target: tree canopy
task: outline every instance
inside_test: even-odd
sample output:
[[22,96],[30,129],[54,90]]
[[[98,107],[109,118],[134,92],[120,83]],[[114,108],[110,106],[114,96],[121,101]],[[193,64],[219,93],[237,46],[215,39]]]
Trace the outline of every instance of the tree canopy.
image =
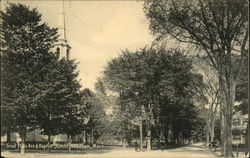
[[49,140],[51,135],[62,133],[73,135],[79,132],[86,116],[84,112],[84,107],[82,99],[82,93],[80,90],[80,85],[77,79],[78,73],[76,69],[77,65],[74,60],[59,59],[50,51],[57,39],[57,29],[49,27],[46,23],[42,23],[41,18],[41,14],[35,9],[31,9],[23,4],[14,4],[10,3],[6,8],[5,12],[1,12],[2,27],[1,28],[1,36],[3,40],[1,49],[2,65],[2,78],[3,84],[2,92],[3,102],[1,119],[7,121],[2,124],[3,128],[6,133],[18,132],[25,141],[26,131],[31,131],[35,129],[41,129],[43,134],[49,135]]
[[146,133],[147,136],[151,137],[151,126],[156,126],[160,119],[162,124],[162,125],[170,123],[166,120],[176,121],[171,125],[175,125],[174,129],[176,134],[175,138],[176,140],[182,130],[185,138],[192,136],[187,133],[192,131],[194,126],[192,126],[193,122],[197,115],[193,101],[193,97],[196,91],[195,87],[200,85],[196,84],[202,82],[202,78],[198,75],[192,72],[192,61],[176,50],[168,51],[164,49],[149,49],[145,48],[138,51],[132,52],[126,50],[117,58],[110,61],[104,71],[104,80],[107,84],[107,87],[117,93],[118,93],[121,107],[121,112],[128,114],[129,122],[139,117],[145,121]]
[[243,70],[244,61],[247,59],[247,53],[249,48],[247,44],[249,40],[248,25],[248,2],[245,0],[197,0],[188,1],[186,0],[176,0],[178,1],[170,0],[161,0],[159,1],[147,0],[144,6],[145,12],[150,22],[150,28],[152,32],[157,38],[159,40],[169,36],[183,43],[193,44],[200,50],[198,55],[206,59],[218,72],[220,92],[219,96],[221,103],[220,109],[222,118],[221,120],[222,132],[223,137],[221,137],[222,149],[222,154],[227,157],[232,156],[232,129],[231,125],[232,117],[232,110],[235,100],[235,89],[239,75]]
[[2,45],[1,49],[2,55],[3,93],[4,103],[2,107],[2,113],[8,115],[12,113],[12,118],[3,116],[3,117],[11,120],[15,120],[12,125],[14,125],[19,133],[23,136],[25,135],[23,132],[37,125],[35,119],[34,110],[35,106],[34,99],[37,94],[36,87],[36,83],[41,80],[40,73],[41,68],[54,56],[47,53],[57,38],[56,29],[48,27],[47,23],[41,23],[41,14],[38,13],[36,9],[32,9],[32,10],[25,6],[20,4],[11,4],[6,7],[6,11],[1,13],[2,26],[1,29]]

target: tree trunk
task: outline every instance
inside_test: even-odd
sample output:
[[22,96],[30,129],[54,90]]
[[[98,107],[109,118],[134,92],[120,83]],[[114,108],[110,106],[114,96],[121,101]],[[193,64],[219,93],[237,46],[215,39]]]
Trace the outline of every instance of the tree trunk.
[[157,130],[158,136],[157,134],[158,144],[158,149],[161,149],[161,130],[159,124]]
[[51,137],[50,133],[49,135],[48,133],[48,143],[50,146]]
[[206,138],[206,145],[208,149],[209,147],[209,135],[207,131]]
[[126,148],[126,139],[124,137],[122,141],[123,148]]
[[232,109],[234,105],[235,97],[235,82],[230,79],[231,81],[230,80],[229,90],[228,88],[229,92],[227,94],[227,105],[225,109],[225,135],[227,139],[223,142],[225,142],[225,150],[224,152],[226,157],[232,157]]
[[50,150],[50,148],[51,136],[52,135],[48,134],[48,150]]
[[94,135],[93,126],[91,129],[91,143],[93,147],[94,144]]
[[131,145],[132,133],[132,124],[129,123],[128,126],[129,124],[128,135],[128,136],[126,140],[127,144],[127,145]]
[[164,135],[165,145],[168,145],[168,130],[166,128],[164,131]]
[[84,144],[89,144],[89,133],[87,132],[85,132],[86,136],[86,143]]
[[140,151],[142,151],[143,147],[143,122],[141,119],[139,127],[140,143]]
[[20,152],[21,154],[25,154],[25,144],[26,132],[27,131],[23,130],[20,135],[21,137],[21,148]]
[[8,131],[7,134],[7,140],[6,140],[8,144],[10,142],[11,134],[12,133]]
[[208,124],[206,127],[206,145],[208,149],[209,147],[209,133]]
[[[249,156],[250,153],[250,143],[249,139],[250,137],[250,133],[249,126],[250,124],[248,123],[246,131],[245,140],[245,156],[247,156],[247,153],[249,158],[250,154]],[[249,115],[249,113],[247,114]],[[249,116],[247,117],[249,118]],[[250,97],[249,98],[250,100]]]
[[174,146],[177,146],[178,142],[178,141],[177,137],[174,137]]
[[[224,147],[224,143],[225,135],[224,134],[225,126],[224,122],[225,124],[224,112],[222,112],[224,111],[220,112],[220,140],[221,144],[220,142],[221,148],[221,154],[223,157],[224,153],[224,149],[225,151]],[[220,105],[223,106],[225,105]]]
[[220,83],[222,83],[221,84],[223,99],[224,101],[224,96],[225,98],[225,102],[223,101],[222,106],[223,104],[222,115],[222,122],[224,126],[224,128],[220,129],[223,131],[223,135],[220,136],[224,136],[223,142],[224,146],[223,155],[225,157],[232,157],[232,109],[234,105],[235,99],[235,87],[236,85],[234,80],[232,76],[232,74],[230,74],[230,76],[226,78],[225,76],[221,77],[223,78]]
[[151,144],[151,125],[150,120],[147,120],[147,140],[146,138],[147,144],[147,150],[151,150],[152,149]]
[[210,134],[211,141],[214,141],[214,123],[215,123],[213,118],[212,117],[211,124],[211,134],[210,132],[211,136]]
[[225,98],[223,90],[223,83],[221,75],[219,77],[219,88],[220,94],[219,92],[220,96],[219,94],[220,106],[220,137],[221,153],[222,157],[224,154],[224,139],[225,137],[224,132],[225,128],[225,124],[223,123],[225,123],[224,119],[225,121],[224,115],[225,117],[225,109],[224,111],[225,103]]
[[83,134],[83,142],[85,145],[87,141],[86,138],[86,131],[84,129]]
[[[247,151],[246,149],[247,152],[248,150],[248,156],[250,156],[250,140],[249,142],[250,136],[250,107],[248,107],[248,120],[247,130],[246,137],[247,135],[246,140],[246,144],[245,142],[246,146]],[[249,106],[250,95],[249,91],[250,93],[250,79],[248,76],[248,106]],[[248,55],[248,75],[250,74],[250,59]]]
[[179,133],[176,139],[177,140],[177,144],[179,147],[180,144],[180,140]]
[[22,138],[21,143],[21,148],[20,152],[22,155],[25,154],[25,142],[24,138]]
[[172,121],[171,121],[168,128],[168,137],[170,141],[170,142],[171,145],[175,145],[175,142],[174,138],[175,140],[172,128]]
[[71,134],[68,134],[68,152],[71,152],[71,145],[72,139]]
[[122,142],[123,148],[126,148],[126,123],[124,121],[123,126],[123,137]]

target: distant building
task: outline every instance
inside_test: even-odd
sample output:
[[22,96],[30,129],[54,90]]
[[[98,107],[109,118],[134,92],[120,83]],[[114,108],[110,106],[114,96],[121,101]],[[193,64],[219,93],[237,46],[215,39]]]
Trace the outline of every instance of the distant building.
[[248,115],[243,115],[238,112],[236,112],[233,116],[232,124],[232,128],[233,142],[231,143],[236,144],[245,144],[245,139],[246,139],[245,137],[248,120]]

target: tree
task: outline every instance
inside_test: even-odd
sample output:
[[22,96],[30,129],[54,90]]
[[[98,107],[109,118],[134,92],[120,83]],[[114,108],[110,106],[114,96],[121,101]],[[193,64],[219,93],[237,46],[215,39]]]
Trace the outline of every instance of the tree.
[[87,90],[85,94],[86,94],[86,97],[88,97],[88,103],[86,108],[86,112],[89,116],[89,121],[86,127],[87,134],[88,133],[91,137],[91,143],[92,145],[96,145],[98,140],[101,136],[106,134],[106,127],[108,124],[106,115],[105,110],[105,104],[104,106],[105,100],[101,100],[104,98],[97,93],[93,93],[92,91],[88,90]]
[[[204,83],[202,90],[202,94],[206,99],[207,100],[200,105],[202,108],[203,109],[202,112],[205,117],[206,124],[207,142],[207,147],[209,144],[209,142],[214,141],[214,139],[215,133],[214,135],[215,127],[215,122],[217,115],[218,111],[219,99],[219,89],[217,73],[215,69],[208,64],[207,63],[207,62],[202,59],[198,59],[194,64],[197,72],[198,73],[202,74]],[[200,96],[198,97],[203,97],[201,96]]]
[[[127,51],[123,51],[123,54],[119,57],[110,61],[104,72],[104,77],[109,89],[113,90],[114,92],[118,93],[120,101],[124,102],[121,104],[123,112],[132,111],[133,116],[128,118],[133,119],[138,118],[144,124],[147,138],[147,148],[151,149],[152,126],[156,125],[157,120],[164,118],[168,120],[178,121],[178,116],[183,118],[189,115],[191,117],[193,116],[189,113],[194,110],[192,100],[192,95],[194,94],[193,79],[197,75],[191,72],[192,65],[190,60],[188,59],[179,52],[174,50],[170,51],[162,49],[157,50],[144,48],[139,51],[133,52]],[[192,129],[187,127],[187,132]],[[171,115],[177,117],[171,118]],[[180,132],[176,132],[178,136]],[[192,118],[186,120],[190,121]],[[176,127],[176,131],[178,131]]]
[[[41,14],[38,13],[36,9],[32,9],[20,4],[9,4],[6,8],[6,12],[1,12],[1,19],[2,23],[1,32],[2,42],[1,53],[4,78],[3,76],[3,84],[4,82],[2,95],[5,101],[2,109],[2,113],[8,114],[12,113],[13,118],[2,115],[11,121],[15,127],[15,131],[19,133],[22,139],[24,143],[26,132],[32,130],[37,127],[34,111],[35,107],[36,107],[34,99],[37,93],[33,91],[36,88],[34,84],[40,79],[38,71],[47,61],[52,56],[47,53],[57,38],[56,29],[50,27],[45,23],[41,23]],[[8,124],[6,127],[11,128]]]
[[48,143],[50,143],[50,136],[62,133],[68,134],[70,140],[72,135],[78,134],[82,129],[86,116],[85,109],[84,100],[82,100],[82,93],[80,90],[80,85],[76,78],[77,78],[78,74],[76,71],[77,64],[74,63],[74,60],[68,60],[68,61],[64,59],[58,60],[58,58],[54,56],[40,71],[40,75],[43,79],[36,83],[37,91],[39,92],[35,99],[37,105],[36,110],[36,118],[40,129],[43,129],[42,133],[48,135]]
[[132,139],[133,140],[134,139],[138,132],[137,130],[137,126],[133,125],[134,124],[130,121],[135,117],[135,111],[130,108],[124,108],[124,105],[129,106],[133,106],[134,104],[128,101],[125,96],[121,95],[117,95],[117,93],[111,92],[110,93],[107,83],[109,82],[105,81],[105,77],[101,77],[103,78],[99,78],[95,85],[96,95],[101,101],[101,103],[103,106],[106,112],[106,116],[107,122],[105,126],[106,127],[102,129],[103,133],[100,138],[104,141],[106,140],[108,143],[114,140],[117,140],[122,142],[124,148],[125,148],[127,143],[130,145]]
[[[11,105],[13,101],[12,101],[11,97],[15,97],[12,95],[14,95],[11,87],[13,87],[13,86],[10,79],[14,77],[15,76],[10,76],[10,73],[7,73],[6,70],[2,64],[1,67],[1,106],[2,104],[1,109],[1,136],[7,135],[7,142],[10,142],[10,138],[12,133],[14,132],[18,132],[16,130],[16,125],[15,116],[14,118],[15,111]],[[2,59],[3,59],[2,53],[1,55]],[[3,63],[2,61],[1,63]]]
[[[150,0],[145,2],[145,12],[150,21],[150,28],[155,36],[159,39],[170,36],[181,42],[186,43],[193,44],[197,46],[209,60],[211,65],[218,71],[219,79],[220,92],[222,119],[222,135],[224,139],[222,137],[222,154],[227,157],[232,156],[232,130],[231,126],[232,118],[232,108],[234,104],[235,92],[235,88],[239,74],[242,70],[243,62],[247,57],[247,53],[248,47],[247,43],[248,39],[248,19],[247,8],[248,4],[246,0],[241,0],[237,1],[231,0],[206,0],[192,1],[192,2],[184,0],[172,1],[173,0],[165,1],[152,1]],[[234,60],[235,56],[240,60]]]
[[[123,55],[119,58],[115,59],[109,63],[108,67],[104,72],[105,77],[107,77],[107,81],[109,82],[110,88],[119,94],[119,98],[121,98],[123,103],[121,104],[123,113],[130,107],[134,108],[130,111],[134,111],[137,113],[137,117],[140,117],[142,119],[146,119],[146,116],[143,117],[143,113],[148,113],[147,117],[148,117],[147,123],[148,133],[149,137],[151,137],[151,130],[150,119],[152,119],[152,113],[153,105],[151,105],[149,101],[153,95],[152,94],[152,90],[150,93],[150,89],[152,86],[149,80],[152,78],[152,72],[145,71],[149,69],[149,67],[143,68],[143,63],[149,62],[149,58],[152,52],[147,52],[145,49],[140,52],[133,54],[127,51],[123,52]],[[145,55],[143,59],[139,59],[144,55]],[[124,138],[126,137],[125,134],[126,133],[124,130]],[[137,59],[138,63],[135,62]],[[148,93],[147,95],[146,90]],[[125,131],[125,127],[124,128]]]
[[[3,28],[0,30],[3,37],[2,57],[3,57],[4,88],[2,93],[5,98],[3,109],[5,119],[11,119],[4,126],[7,133],[17,131],[21,136],[23,144],[25,140],[26,132],[36,129],[42,129],[42,133],[48,135],[48,144],[50,141],[50,136],[61,133],[65,133],[69,135],[69,142],[72,135],[78,134],[81,130],[86,121],[85,105],[82,99],[82,93],[80,90],[80,85],[77,79],[78,73],[76,70],[77,66],[73,60],[67,60],[63,59],[59,60],[57,56],[50,52],[50,50],[57,39],[57,29],[51,28],[45,23],[41,23],[41,16],[36,9],[32,9],[20,4],[11,4],[6,8],[6,12],[1,12],[1,18],[3,21]],[[11,127],[8,123],[10,122],[14,124]]]

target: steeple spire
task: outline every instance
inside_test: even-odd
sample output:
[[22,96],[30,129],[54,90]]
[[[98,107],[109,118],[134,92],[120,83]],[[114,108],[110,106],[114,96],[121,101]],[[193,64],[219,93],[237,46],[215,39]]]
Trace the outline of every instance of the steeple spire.
[[66,32],[65,19],[65,15],[64,4],[64,0],[62,0],[61,5],[60,11],[59,14],[59,23],[57,24],[59,24],[58,28],[59,26],[58,30],[59,28],[58,32],[60,36],[59,35],[59,40],[63,40],[66,41]]
[[61,6],[59,14],[58,32],[59,37],[58,38],[58,42],[54,45],[53,49],[55,50],[53,52],[57,55],[59,59],[66,58],[64,59],[69,60],[70,58],[70,51],[71,47],[68,45],[66,37],[66,30],[65,17],[65,13],[64,0],[61,1]]

